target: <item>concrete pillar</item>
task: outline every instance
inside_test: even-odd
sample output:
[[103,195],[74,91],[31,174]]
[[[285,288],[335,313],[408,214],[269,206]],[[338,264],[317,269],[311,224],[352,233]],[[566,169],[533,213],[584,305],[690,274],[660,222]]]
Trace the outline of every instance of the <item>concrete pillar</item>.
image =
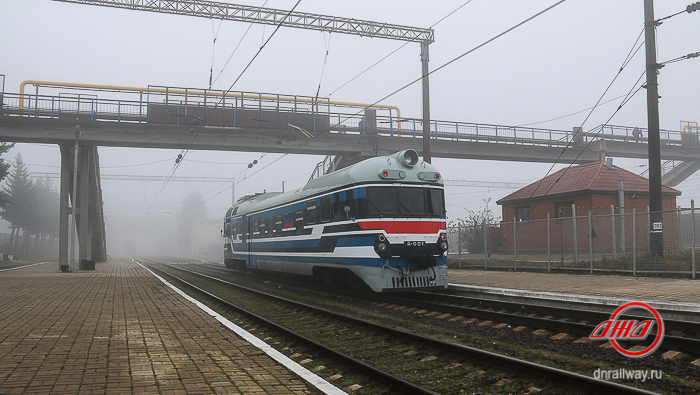
[[70,199],[71,177],[71,170],[73,161],[72,154],[73,147],[68,145],[60,145],[61,159],[60,199],[59,218],[59,269],[66,271],[69,266],[68,256],[69,246],[69,229]]

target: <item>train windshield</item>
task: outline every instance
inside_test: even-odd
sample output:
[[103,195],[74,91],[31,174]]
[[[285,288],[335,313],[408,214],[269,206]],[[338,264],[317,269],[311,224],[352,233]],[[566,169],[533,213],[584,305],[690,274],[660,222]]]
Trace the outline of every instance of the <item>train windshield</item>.
[[442,189],[413,187],[401,187],[387,186],[385,187],[368,187],[365,211],[367,217],[386,216],[418,217],[422,216],[437,217],[444,217],[445,212],[444,207],[444,193]]

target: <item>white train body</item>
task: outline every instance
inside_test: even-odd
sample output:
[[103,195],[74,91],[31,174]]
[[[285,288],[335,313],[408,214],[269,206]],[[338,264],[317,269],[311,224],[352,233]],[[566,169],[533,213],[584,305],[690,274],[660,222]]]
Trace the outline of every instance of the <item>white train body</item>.
[[419,160],[416,151],[406,150],[390,156],[371,158],[312,180],[305,187],[286,193],[268,193],[243,197],[228,211],[224,220],[224,261],[227,267],[243,269],[255,269],[319,277],[327,282],[342,281],[357,285],[359,279],[376,292],[396,290],[443,289],[447,287],[446,253],[447,249],[444,191],[441,175],[432,165]]

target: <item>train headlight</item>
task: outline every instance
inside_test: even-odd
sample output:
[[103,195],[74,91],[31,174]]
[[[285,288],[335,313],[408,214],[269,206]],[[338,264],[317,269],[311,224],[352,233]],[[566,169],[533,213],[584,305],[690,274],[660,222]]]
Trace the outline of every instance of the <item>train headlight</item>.
[[445,241],[444,241],[440,243],[440,247],[442,250],[443,251],[447,251],[448,249],[448,243]]
[[386,252],[387,248],[388,248],[386,244],[387,243],[382,242],[377,245],[377,248],[380,253]]

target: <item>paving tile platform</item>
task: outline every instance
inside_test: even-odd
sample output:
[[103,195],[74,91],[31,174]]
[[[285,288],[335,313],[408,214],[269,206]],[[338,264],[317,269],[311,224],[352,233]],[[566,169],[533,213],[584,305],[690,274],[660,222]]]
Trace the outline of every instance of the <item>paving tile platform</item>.
[[305,394],[318,392],[293,373],[170,289],[143,268],[133,263],[123,262],[98,263],[97,270],[60,273],[57,262],[0,272],[0,394],[221,394],[230,393],[253,394]]
[[472,286],[502,288],[544,292],[552,292],[613,298],[641,300],[700,304],[700,279],[690,279],[639,277],[615,275],[599,275],[550,273],[517,272],[474,270],[449,270],[449,283],[462,284]]

